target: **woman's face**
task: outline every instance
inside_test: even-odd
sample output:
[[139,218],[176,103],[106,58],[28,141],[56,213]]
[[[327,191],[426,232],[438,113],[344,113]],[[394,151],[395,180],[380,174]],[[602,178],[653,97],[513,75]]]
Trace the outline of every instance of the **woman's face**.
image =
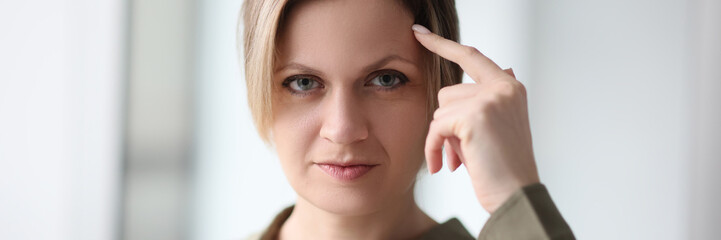
[[422,49],[415,39],[410,28],[413,23],[412,15],[395,0],[374,0],[370,1],[304,1],[294,6],[279,34],[279,53],[273,78],[273,105],[274,119],[272,135],[284,172],[294,190],[305,200],[322,209],[339,214],[354,215],[370,213],[404,197],[408,197],[424,157],[423,149],[427,127],[427,104],[426,81],[424,77]]

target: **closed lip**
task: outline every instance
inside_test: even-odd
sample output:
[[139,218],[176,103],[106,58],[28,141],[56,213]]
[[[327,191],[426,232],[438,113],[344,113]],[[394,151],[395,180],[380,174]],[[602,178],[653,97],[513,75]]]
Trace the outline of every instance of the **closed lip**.
[[356,162],[323,162],[321,163],[315,163],[319,168],[328,175],[339,181],[344,182],[348,182],[353,181],[360,178],[370,171],[379,164],[372,164]]
[[380,164],[378,164],[365,162],[363,161],[326,161],[322,162],[315,162],[315,164],[322,165],[330,165],[343,167],[356,166],[360,165],[363,166],[375,166]]

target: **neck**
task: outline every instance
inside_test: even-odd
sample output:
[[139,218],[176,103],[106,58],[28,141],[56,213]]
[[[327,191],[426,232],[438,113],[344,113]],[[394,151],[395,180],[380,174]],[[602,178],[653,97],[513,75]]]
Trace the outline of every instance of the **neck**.
[[359,216],[347,216],[335,214],[316,207],[300,196],[291,214],[280,230],[280,239],[410,239],[417,238],[432,227],[438,224],[424,213],[416,204],[411,191],[408,195],[372,213]]

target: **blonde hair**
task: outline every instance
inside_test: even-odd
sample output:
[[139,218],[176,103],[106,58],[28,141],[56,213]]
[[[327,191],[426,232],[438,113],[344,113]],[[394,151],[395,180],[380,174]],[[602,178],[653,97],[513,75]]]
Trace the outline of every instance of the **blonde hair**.
[[[248,102],[256,128],[260,136],[266,143],[270,143],[270,127],[272,123],[272,104],[271,91],[272,75],[276,58],[276,42],[277,34],[283,23],[295,0],[246,0],[242,8],[245,72]],[[458,20],[454,0],[401,0],[400,2],[413,14],[415,23],[425,26],[434,33],[451,40],[458,41],[459,37]],[[436,94],[442,87],[460,83],[462,78],[462,72],[460,66],[427,51],[425,77],[429,79],[428,90],[428,120],[432,119],[432,113],[437,107]]]

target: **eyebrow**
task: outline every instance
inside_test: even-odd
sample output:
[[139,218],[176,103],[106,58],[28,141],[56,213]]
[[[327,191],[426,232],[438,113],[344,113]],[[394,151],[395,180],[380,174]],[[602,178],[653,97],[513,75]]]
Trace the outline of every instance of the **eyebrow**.
[[[363,68],[363,72],[369,72],[376,69],[380,68],[393,61],[399,61],[416,66],[416,63],[413,62],[396,54],[392,54],[384,57],[368,65]],[[295,62],[291,62],[276,69],[275,72],[279,72],[288,69],[296,69],[311,74],[318,75],[322,75],[322,72],[318,70],[308,66]]]

